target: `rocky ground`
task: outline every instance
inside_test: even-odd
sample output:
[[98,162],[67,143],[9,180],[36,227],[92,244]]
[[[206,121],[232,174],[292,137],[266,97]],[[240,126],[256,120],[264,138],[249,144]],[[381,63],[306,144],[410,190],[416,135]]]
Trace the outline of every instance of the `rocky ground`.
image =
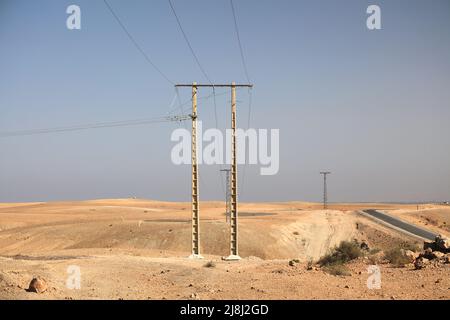
[[[213,266],[206,266],[209,260],[201,261],[178,257],[164,258],[145,257],[119,254],[73,258],[66,257],[59,260],[40,260],[1,258],[2,271],[0,273],[0,299],[7,299],[443,299],[448,300],[450,296],[450,265],[436,266],[432,265],[417,271],[412,265],[400,268],[387,264],[379,264],[381,275],[381,289],[368,289],[367,282],[370,276],[367,269],[372,263],[364,258],[348,263],[349,276],[334,276],[317,267],[307,271],[307,263],[300,263],[290,267],[288,261],[269,261],[247,258],[239,262],[226,262],[209,257],[214,262]],[[81,271],[81,288],[69,290],[66,286],[66,282],[70,274],[67,273],[69,265],[79,266]],[[38,275],[48,282],[48,289],[42,294],[27,291],[31,279]]]
[[[406,245],[402,252],[409,259],[401,266],[383,258],[389,249],[407,244],[411,247],[424,245],[420,241],[404,236],[355,213],[361,206],[342,204],[328,210],[320,210],[318,204],[302,203],[243,204],[241,210],[243,214],[240,223],[242,261],[225,262],[220,258],[228,254],[228,236],[221,203],[207,203],[202,206],[202,248],[205,260],[189,260],[189,204],[166,203],[138,200],[97,200],[99,201],[40,204],[4,204],[0,206],[0,299],[446,299],[450,299],[450,264],[446,263],[447,253],[435,258],[437,248],[416,253],[409,252]],[[313,263],[342,241],[363,241],[368,247],[363,256],[346,263],[347,275],[333,275],[325,268]],[[372,284],[375,276],[373,265],[378,267],[381,283],[381,288],[368,287],[368,280]],[[425,263],[420,268],[415,262],[420,260]],[[391,205],[376,205],[393,209]],[[36,279],[30,288],[32,278]]]

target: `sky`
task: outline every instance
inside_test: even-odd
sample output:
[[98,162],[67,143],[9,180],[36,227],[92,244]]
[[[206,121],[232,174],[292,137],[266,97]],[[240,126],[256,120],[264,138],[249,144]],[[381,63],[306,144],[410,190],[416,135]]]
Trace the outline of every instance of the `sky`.
[[[251,113],[249,90],[237,91],[238,128],[279,129],[279,173],[269,176],[260,175],[260,165],[239,165],[239,200],[244,201],[322,201],[322,178],[318,172],[329,169],[328,194],[330,202],[387,201],[394,202],[450,200],[450,1],[313,0],[234,0],[237,22],[248,72],[254,87],[251,92]],[[209,83],[195,62],[166,0],[107,0],[134,39],[171,82],[162,77],[143,57],[123,31],[102,0],[50,1],[0,0],[0,132],[46,128],[166,116],[174,107],[175,90],[172,83]],[[131,127],[109,128],[0,138],[0,202],[47,201],[133,197],[174,201],[190,201],[190,165],[173,165],[170,156],[174,143],[169,139],[173,131],[190,123],[165,122]],[[229,0],[171,0],[188,39],[208,77],[215,83],[246,82]],[[200,200],[224,200],[224,188],[219,165],[200,165]],[[226,89],[217,89],[216,104],[219,130],[230,127],[230,96]],[[198,112],[205,128],[216,127],[213,98],[199,99]],[[81,7],[81,30],[70,30],[66,28],[67,8],[71,3]],[[366,9],[371,3],[381,7],[381,30],[368,30]],[[179,89],[180,99],[189,113],[190,88]],[[199,97],[211,95],[211,89],[199,88]]]

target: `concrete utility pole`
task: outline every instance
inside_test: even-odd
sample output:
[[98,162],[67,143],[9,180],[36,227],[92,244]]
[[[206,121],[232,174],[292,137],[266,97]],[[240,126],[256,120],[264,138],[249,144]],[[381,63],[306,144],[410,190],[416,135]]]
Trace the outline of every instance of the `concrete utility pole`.
[[230,221],[231,227],[230,254],[225,260],[239,260],[241,259],[238,253],[238,223],[237,200],[237,176],[236,141],[236,87],[234,82],[232,82],[231,93],[231,105],[232,113],[231,120],[232,134],[231,132],[232,140],[231,148],[232,153],[231,164],[231,210]]
[[195,258],[201,258],[199,247],[200,242],[199,225],[199,204],[198,181],[197,150],[197,88],[202,87],[231,87],[231,107],[232,115],[231,119],[232,139],[231,179],[230,196],[231,201],[230,220],[231,235],[230,242],[230,254],[225,260],[240,260],[238,253],[238,221],[237,198],[237,173],[236,140],[236,87],[253,87],[253,84],[236,84],[233,82],[230,84],[198,84],[195,82],[192,84],[178,84],[174,87],[192,87],[192,137],[191,141],[192,145],[192,253],[190,257]]
[[231,190],[230,177],[230,173],[231,169],[222,169],[219,171],[227,173],[226,174],[226,223],[228,223],[230,222],[231,210]]
[[319,173],[323,175],[324,182],[323,183],[323,209],[327,209],[328,205],[327,200],[328,202],[327,195],[327,175],[330,174],[331,174],[331,172],[327,172],[323,171],[325,172],[321,172]]
[[200,233],[199,226],[199,201],[198,178],[197,149],[197,87],[195,81],[192,86],[192,130],[191,153],[192,177],[192,249],[191,258],[203,258],[200,254],[200,239],[199,237]]

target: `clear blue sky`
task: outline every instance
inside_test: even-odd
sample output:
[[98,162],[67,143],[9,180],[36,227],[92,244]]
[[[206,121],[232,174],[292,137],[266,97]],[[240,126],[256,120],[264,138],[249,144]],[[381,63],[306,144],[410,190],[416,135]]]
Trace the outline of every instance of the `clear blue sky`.
[[[241,196],[242,201],[321,200],[322,183],[319,171],[326,169],[333,172],[329,179],[329,201],[417,201],[450,199],[450,0],[396,1],[278,1],[234,0],[239,28],[250,76],[254,84],[251,126],[255,128],[280,128],[280,172],[274,176],[259,176],[259,167],[248,167]],[[0,132],[154,117],[166,114],[175,89],[148,64],[128,39],[101,0],[41,1],[0,0]],[[132,196],[165,200],[190,201],[190,166],[174,166],[170,160],[170,135],[177,123],[164,123],[136,127],[116,128],[4,138],[0,138],[0,201],[25,201],[127,197]],[[139,43],[159,68],[174,82],[205,82],[186,45],[166,0],[142,1],[109,0],[110,4]],[[188,37],[209,77],[216,82],[245,82],[229,1],[192,1],[172,0]],[[202,177],[201,200],[224,199],[217,165],[200,167]],[[382,30],[370,31],[366,28],[366,9],[369,4],[379,4],[382,12]],[[82,30],[66,29],[66,7],[71,4],[80,5],[82,14]],[[238,92],[238,124],[246,128],[248,101],[247,90]],[[229,119],[229,95],[217,98],[219,126],[223,129]],[[210,99],[199,104],[200,116],[207,127],[214,126],[213,105]],[[189,100],[189,91],[181,91],[182,101]],[[205,88],[199,95],[210,94]]]

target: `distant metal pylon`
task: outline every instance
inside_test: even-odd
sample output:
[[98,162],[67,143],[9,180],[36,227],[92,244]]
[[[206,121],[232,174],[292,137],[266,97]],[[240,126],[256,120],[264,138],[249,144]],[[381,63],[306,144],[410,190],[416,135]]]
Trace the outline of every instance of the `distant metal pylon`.
[[327,209],[328,207],[327,189],[327,175],[332,173],[331,172],[325,171],[324,171],[319,173],[323,175],[324,182],[323,180],[323,209]]

